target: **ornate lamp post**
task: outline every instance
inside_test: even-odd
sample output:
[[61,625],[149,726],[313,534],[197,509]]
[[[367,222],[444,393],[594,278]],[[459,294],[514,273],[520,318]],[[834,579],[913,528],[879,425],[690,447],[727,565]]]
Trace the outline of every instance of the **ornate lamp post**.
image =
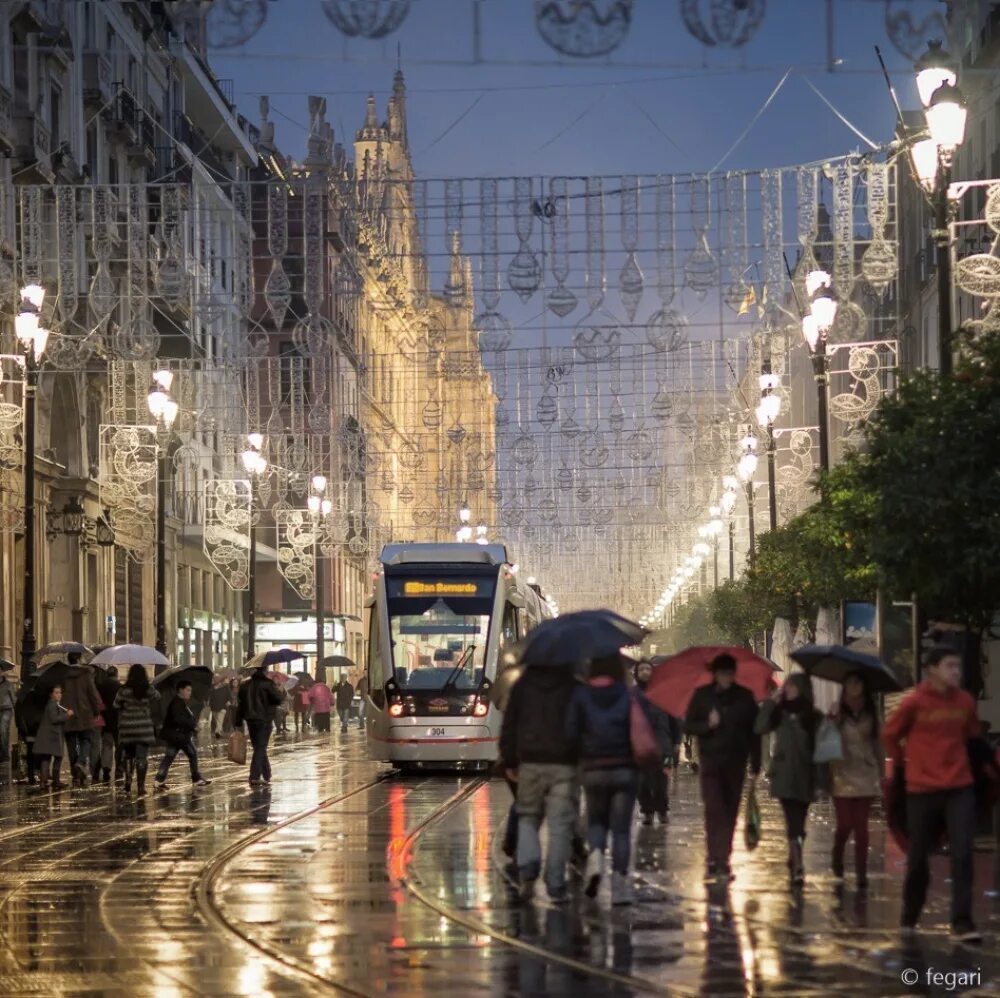
[[248,572],[247,645],[247,659],[251,658],[255,652],[256,610],[255,586],[256,582],[256,525],[258,486],[259,478],[267,471],[268,463],[262,452],[266,440],[261,433],[250,433],[247,438],[247,446],[241,454],[241,458],[244,468],[250,479],[251,492],[250,509],[250,527]]
[[316,678],[320,678],[319,670],[323,665],[325,657],[325,576],[320,539],[322,526],[332,509],[332,502],[324,496],[328,482],[325,476],[317,475],[312,478],[313,492],[308,496],[307,505],[313,519],[314,531],[314,564],[316,611],[316,647],[317,651]]
[[939,369],[944,376],[950,374],[952,367],[952,292],[950,242],[951,203],[949,193],[954,153],[964,140],[967,117],[966,101],[958,86],[954,63],[938,42],[931,42],[928,51],[915,65],[917,89],[925,112],[929,137],[917,140],[909,148],[915,174],[934,208],[935,226],[931,236],[935,239],[939,306]]
[[724,492],[720,499],[721,512],[728,518],[729,581],[733,581],[735,577],[735,521],[733,515],[737,501],[737,494],[739,482],[735,475],[724,475],[723,480]]
[[459,513],[460,526],[456,532],[456,541],[465,543],[470,542],[473,538],[473,529],[471,525],[471,511],[467,501],[464,501]]
[[758,440],[748,427],[747,431],[740,441],[741,453],[737,468],[738,478],[745,483],[748,511],[748,527],[749,563],[752,568],[755,563],[755,539],[754,486],[753,479],[758,463],[758,458],[756,451]]
[[178,413],[178,404],[170,394],[174,376],[171,371],[161,370],[153,374],[154,385],[147,398],[148,409],[155,421],[157,448],[156,575],[156,650],[165,655],[167,651],[166,628],[166,507],[169,445],[170,434]]
[[36,646],[34,613],[35,603],[35,433],[36,399],[39,367],[48,341],[49,331],[40,325],[40,315],[45,296],[45,289],[35,283],[21,288],[19,312],[15,318],[15,334],[23,350],[24,457],[23,466],[24,508],[24,557],[22,657],[21,668],[22,680],[30,674]]
[[817,391],[820,455],[820,463],[822,471],[828,471],[830,466],[828,402],[829,360],[827,349],[828,336],[837,314],[837,303],[831,289],[831,277],[826,271],[813,271],[806,277],[806,288],[810,301],[810,312],[803,317],[802,324],[803,335],[811,354]]
[[777,528],[776,474],[776,465],[775,461],[776,447],[774,432],[774,425],[780,413],[782,399],[775,392],[780,385],[780,376],[773,373],[762,373],[759,379],[761,398],[756,410],[756,415],[759,426],[765,433],[769,495],[769,525],[771,532]]

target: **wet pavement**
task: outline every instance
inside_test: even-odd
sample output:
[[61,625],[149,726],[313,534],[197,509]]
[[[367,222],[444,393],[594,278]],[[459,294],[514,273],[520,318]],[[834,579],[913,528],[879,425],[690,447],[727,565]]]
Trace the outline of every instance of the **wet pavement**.
[[[807,842],[809,880],[799,896],[788,892],[778,812],[766,805],[763,843],[753,854],[737,853],[735,884],[707,893],[701,882],[703,851],[696,777],[685,772],[677,779],[668,828],[636,828],[636,906],[611,910],[604,894],[595,903],[578,896],[568,908],[515,904],[498,835],[510,799],[504,783],[448,774],[399,778],[366,758],[362,733],[309,736],[276,745],[272,788],[250,790],[245,771],[217,757],[205,763],[213,786],[195,791],[176,762],[170,792],[136,801],[101,786],[49,795],[21,787],[0,792],[0,995],[381,995],[626,996],[644,994],[709,995],[803,995],[1000,994],[1000,913],[993,853],[977,855],[976,917],[988,936],[983,948],[954,947],[947,936],[947,861],[939,859],[923,931],[907,945],[897,931],[902,861],[875,822],[869,891],[859,894],[850,880],[838,888],[828,872],[831,815],[827,804],[816,805]],[[966,984],[947,974],[971,974]]]

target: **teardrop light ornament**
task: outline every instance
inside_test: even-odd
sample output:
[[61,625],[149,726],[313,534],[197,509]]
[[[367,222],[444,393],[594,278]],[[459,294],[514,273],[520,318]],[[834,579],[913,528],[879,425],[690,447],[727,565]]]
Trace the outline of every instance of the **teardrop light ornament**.
[[576,58],[592,58],[606,55],[618,48],[627,36],[631,25],[633,0],[535,0],[535,22],[540,35],[556,52]]
[[350,37],[362,37],[368,39],[379,39],[387,36],[397,30],[406,18],[410,10],[411,0],[323,0],[321,6],[325,14],[342,33]]

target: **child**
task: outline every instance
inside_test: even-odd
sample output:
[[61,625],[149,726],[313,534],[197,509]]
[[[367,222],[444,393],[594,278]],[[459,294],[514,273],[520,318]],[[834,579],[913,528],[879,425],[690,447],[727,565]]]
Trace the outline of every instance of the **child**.
[[43,713],[32,751],[40,762],[40,784],[43,788],[49,786],[51,766],[51,786],[57,790],[66,785],[59,781],[59,773],[63,751],[63,726],[68,719],[74,716],[74,711],[61,707],[62,689],[59,685],[53,687]]

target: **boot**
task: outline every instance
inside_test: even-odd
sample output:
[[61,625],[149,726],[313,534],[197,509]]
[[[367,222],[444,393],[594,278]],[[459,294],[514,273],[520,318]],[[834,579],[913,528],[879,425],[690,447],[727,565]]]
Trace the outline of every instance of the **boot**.
[[612,875],[612,906],[632,905],[633,901],[633,892],[631,883],[627,874],[622,874],[615,871]]
[[585,874],[585,893],[588,898],[596,898],[604,871],[605,857],[603,851],[595,848],[588,853]]
[[857,850],[855,858],[855,868],[857,888],[862,891],[868,887],[867,868],[867,861],[868,859],[867,850],[863,851]]
[[48,759],[40,763],[39,778],[39,786],[44,789],[48,787],[49,781],[50,763]]
[[137,796],[144,796],[146,792],[145,784],[148,766],[148,763],[140,763],[136,765],[137,783]]
[[111,768],[103,768],[103,782],[106,784],[110,784],[111,780]]
[[796,838],[789,840],[789,863],[790,879],[793,885],[798,886],[802,885],[805,879],[803,859],[803,838]]
[[124,767],[124,792],[127,794],[131,794],[133,773],[135,764],[133,759],[129,758],[125,760]]
[[838,843],[834,845],[832,856],[832,862],[831,866],[833,875],[836,879],[841,880],[844,876],[844,847]]

